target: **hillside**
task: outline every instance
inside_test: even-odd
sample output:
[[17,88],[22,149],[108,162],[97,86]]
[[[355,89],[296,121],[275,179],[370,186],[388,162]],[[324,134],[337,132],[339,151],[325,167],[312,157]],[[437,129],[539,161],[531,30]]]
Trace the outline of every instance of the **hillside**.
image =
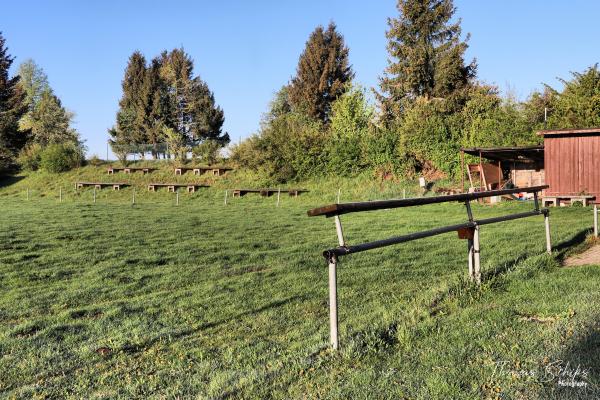
[[[312,191],[297,198],[282,197],[280,207],[275,206],[276,199],[249,195],[223,204],[224,190],[237,186],[269,184],[240,171],[220,178],[201,177],[214,186],[191,195],[182,193],[180,207],[175,207],[172,193],[148,193],[144,186],[149,180],[197,181],[191,173],[175,178],[168,167],[153,175],[105,175],[105,166],[89,167],[59,175],[34,173],[0,181],[0,259],[0,394],[7,397],[113,398],[120,397],[279,398],[592,398],[600,394],[599,266],[562,267],[559,260],[592,244],[586,240],[592,220],[590,209],[580,207],[552,209],[551,218],[554,254],[544,255],[544,231],[541,216],[482,227],[483,285],[479,288],[467,283],[466,245],[453,233],[345,257],[338,268],[341,350],[333,353],[328,347],[327,268],[319,253],[337,242],[332,219],[306,217],[307,209],[335,201],[339,186],[343,201],[398,197],[406,187],[414,194],[415,183],[381,182],[367,178],[294,183]],[[445,204],[343,216],[347,238],[352,243],[383,238],[465,220],[464,205]],[[130,203],[132,189],[100,191],[97,204],[91,202],[91,189],[73,192],[75,180],[130,180],[138,193],[134,207]],[[481,218],[530,209],[520,201],[493,206],[474,205],[474,213]],[[560,386],[558,367],[586,370],[585,387]],[[65,188],[64,203],[58,203],[58,187]]]

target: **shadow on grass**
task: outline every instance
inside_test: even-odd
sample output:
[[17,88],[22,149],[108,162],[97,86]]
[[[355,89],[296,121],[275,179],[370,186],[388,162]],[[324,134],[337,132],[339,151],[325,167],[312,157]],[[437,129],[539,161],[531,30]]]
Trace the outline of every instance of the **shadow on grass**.
[[575,339],[574,343],[566,347],[544,371],[544,375],[546,383],[545,389],[541,394],[541,398],[556,399],[600,399],[600,320],[597,318],[595,323],[590,326]]
[[150,347],[154,344],[162,339],[167,339],[170,341],[181,339],[191,336],[201,331],[214,328],[226,324],[241,320],[243,318],[256,315],[260,313],[281,307],[293,302],[306,299],[306,296],[297,296],[299,295],[268,303],[261,307],[240,313],[230,318],[204,323],[196,328],[188,329],[172,334],[168,333],[162,334],[141,343],[124,345],[121,349],[123,352],[131,354],[139,352]]
[[14,184],[25,178],[21,176],[0,176],[0,189],[5,188]]

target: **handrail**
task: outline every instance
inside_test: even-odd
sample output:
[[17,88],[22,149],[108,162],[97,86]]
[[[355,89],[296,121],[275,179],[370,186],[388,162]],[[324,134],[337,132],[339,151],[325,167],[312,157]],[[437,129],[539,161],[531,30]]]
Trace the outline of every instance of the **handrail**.
[[[442,234],[457,231],[460,239],[467,239],[468,266],[470,279],[478,284],[481,284],[480,241],[480,226],[539,215],[544,215],[546,238],[546,251],[551,254],[551,245],[549,215],[549,210],[539,208],[539,192],[549,187],[548,184],[524,188],[506,189],[452,195],[417,198],[334,204],[313,209],[308,211],[308,216],[319,216],[334,217],[339,246],[322,252],[329,265],[329,297],[330,319],[330,337],[333,348],[337,349],[339,345],[337,306],[337,267],[339,257],[354,253],[361,252]],[[467,222],[440,227],[379,240],[352,245],[348,245],[344,237],[340,215],[354,212],[369,211],[450,202],[465,202]],[[470,205],[470,201],[488,197],[512,194],[521,192],[534,193],[534,209],[530,211],[475,220]]]
[[519,188],[496,190],[468,193],[464,193],[451,195],[389,200],[379,200],[373,201],[332,204],[312,209],[307,212],[308,216],[317,216],[324,215],[328,217],[355,212],[368,211],[433,204],[447,202],[461,202],[474,200],[482,198],[512,194],[519,193],[534,193],[548,188],[548,185],[542,185],[523,188]]

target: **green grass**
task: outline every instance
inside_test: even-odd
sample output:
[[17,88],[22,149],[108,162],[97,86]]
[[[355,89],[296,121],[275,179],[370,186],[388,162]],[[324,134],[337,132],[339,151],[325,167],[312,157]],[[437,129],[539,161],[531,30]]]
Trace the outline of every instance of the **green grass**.
[[[599,267],[561,268],[558,260],[568,252],[583,247],[593,218],[589,208],[562,208],[551,211],[553,243],[558,249],[552,256],[545,255],[543,219],[538,217],[482,227],[481,244],[484,284],[478,289],[466,281],[466,243],[449,234],[345,257],[341,260],[338,277],[341,351],[333,353],[328,345],[327,267],[319,253],[337,243],[332,219],[306,217],[306,210],[333,201],[340,185],[352,200],[396,196],[402,185],[343,181],[305,182],[312,192],[294,199],[284,196],[278,209],[274,199],[249,195],[223,204],[223,189],[243,182],[243,176],[234,174],[195,194],[181,194],[181,205],[175,207],[173,194],[144,192],[144,180],[158,177],[131,176],[139,192],[136,205],[130,205],[131,189],[99,192],[98,203],[91,204],[91,190],[72,191],[73,178],[100,176],[103,169],[88,168],[58,176],[32,174],[19,181],[6,181],[0,194],[0,394],[5,397],[102,398],[473,398],[592,398],[599,395],[600,373]],[[343,216],[346,235],[350,244],[464,221],[464,205],[448,204]],[[543,373],[560,362],[588,369],[585,388],[560,387],[557,378]],[[483,217],[527,210],[530,205],[518,202],[491,207],[474,205],[475,216]],[[53,189],[69,184],[62,204]],[[32,198],[26,202],[24,191],[29,186]]]

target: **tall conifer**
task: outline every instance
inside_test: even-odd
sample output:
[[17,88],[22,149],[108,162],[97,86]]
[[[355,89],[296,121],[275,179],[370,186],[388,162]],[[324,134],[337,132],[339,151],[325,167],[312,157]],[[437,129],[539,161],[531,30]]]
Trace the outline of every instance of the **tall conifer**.
[[332,21],[326,30],[322,26],[318,26],[309,37],[304,51],[299,59],[296,76],[292,79],[289,89],[289,101],[293,110],[299,111],[325,123],[329,122],[332,103],[347,90],[347,84],[353,79],[354,75],[348,57],[349,51],[344,42],[343,36],[336,31],[336,26]]
[[28,136],[23,132],[19,131],[19,126],[18,122],[27,110],[27,105],[25,99],[26,94],[19,84],[19,76],[9,77],[9,69],[15,59],[8,54],[8,50],[5,46],[5,40],[0,31],[0,170],[8,166],[14,161],[14,156],[24,145]]
[[381,93],[377,95],[385,118],[392,119],[402,114],[404,107],[410,104],[418,97],[431,98],[447,98],[469,85],[470,81],[476,74],[476,65],[475,60],[465,66],[464,53],[469,45],[460,38],[461,33],[460,20],[454,23],[450,22],[456,10],[451,0],[398,0],[397,7],[401,16],[388,19],[389,30],[385,33],[388,39],[389,64],[380,80]]

